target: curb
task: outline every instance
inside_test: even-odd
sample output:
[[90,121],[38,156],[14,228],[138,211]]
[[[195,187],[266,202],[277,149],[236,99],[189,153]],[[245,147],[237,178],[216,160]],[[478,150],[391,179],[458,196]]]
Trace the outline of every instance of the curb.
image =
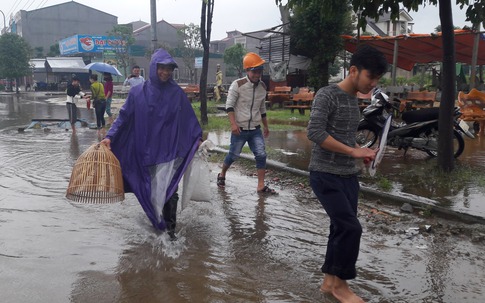
[[[361,184],[360,192],[366,197],[380,198],[391,204],[397,205],[401,205],[405,203],[409,203],[413,206],[429,209],[434,213],[439,215],[445,218],[456,219],[466,223],[476,223],[485,224],[485,218],[465,213],[459,211],[455,211],[438,206],[437,207],[438,202],[434,200],[402,192],[391,193],[383,192]],[[267,166],[302,176],[309,176],[309,172],[307,171],[289,167],[286,164],[272,160],[267,160]],[[228,154],[228,150],[219,147],[215,147],[209,151]],[[254,161],[254,156],[249,154],[241,154],[240,157],[249,160]]]

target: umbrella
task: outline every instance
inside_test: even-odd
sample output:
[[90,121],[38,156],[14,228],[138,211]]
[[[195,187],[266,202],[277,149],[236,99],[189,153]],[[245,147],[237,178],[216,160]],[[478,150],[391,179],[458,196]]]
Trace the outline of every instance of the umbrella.
[[87,69],[100,72],[101,73],[110,73],[115,75],[122,76],[122,75],[118,69],[114,66],[106,63],[100,62],[94,62],[85,66],[84,68]]

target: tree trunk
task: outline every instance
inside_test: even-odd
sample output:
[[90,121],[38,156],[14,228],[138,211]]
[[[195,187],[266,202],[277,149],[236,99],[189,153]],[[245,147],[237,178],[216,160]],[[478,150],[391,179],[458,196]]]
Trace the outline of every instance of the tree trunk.
[[311,75],[313,79],[312,83],[310,83],[310,85],[315,87],[315,91],[322,87],[328,86],[329,84],[329,64],[331,64],[327,61],[322,61],[324,62],[314,62],[315,65],[312,69],[312,73]]
[[207,79],[208,73],[210,37],[211,33],[211,28],[213,13],[214,0],[202,0],[201,21],[201,37],[203,48],[203,61],[199,87],[200,87],[201,117],[201,125],[208,125],[207,104]]
[[441,169],[446,172],[452,171],[454,167],[453,134],[453,113],[455,101],[456,70],[455,63],[455,47],[454,30],[452,16],[451,0],[439,0],[439,11],[441,23],[443,46],[443,55],[442,88],[442,94],[440,103],[439,120],[438,165]]
[[329,84],[329,69],[330,63],[329,61],[325,61],[321,66],[322,78],[323,84],[322,82],[322,87],[324,86],[328,86]]

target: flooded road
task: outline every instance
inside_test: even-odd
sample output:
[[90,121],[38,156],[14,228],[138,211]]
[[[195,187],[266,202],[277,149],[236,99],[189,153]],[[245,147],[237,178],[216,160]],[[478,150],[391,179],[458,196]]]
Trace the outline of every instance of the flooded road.
[[[388,147],[378,170],[377,174],[374,178],[364,174],[361,180],[364,185],[378,189],[375,185],[376,181],[382,178],[388,180],[392,188],[388,191],[399,196],[403,193],[424,197],[436,201],[438,206],[448,209],[485,218],[485,137],[478,137],[472,140],[465,136],[465,148],[463,153],[456,162],[456,168],[453,175],[441,175],[436,173],[437,159],[429,157],[425,152],[409,149],[405,155],[403,150]],[[269,151],[269,158],[285,163],[289,166],[303,170],[307,170],[311,152],[311,142],[307,139],[305,131],[294,131],[290,132],[271,132],[266,145],[273,151]],[[218,145],[228,146],[230,141],[230,133],[226,132],[210,133],[208,138]]]
[[[323,277],[320,271],[325,248],[328,220],[320,205],[307,191],[274,184],[280,195],[267,197],[254,195],[256,179],[236,169],[229,171],[226,188],[220,191],[214,182],[210,183],[211,202],[191,202],[178,216],[178,240],[171,243],[166,235],[155,232],[133,195],[128,193],[125,202],[108,205],[75,204],[64,198],[73,165],[78,156],[92,144],[98,141],[95,130],[80,127],[76,135],[53,124],[48,132],[41,128],[18,133],[18,128],[27,125],[32,117],[65,118],[65,105],[48,104],[41,98],[0,96],[0,303],[60,302],[142,302],[146,303],[173,302],[337,302],[318,291]],[[351,285],[368,302],[466,302],[475,303],[484,302],[485,266],[483,259],[484,241],[471,241],[464,232],[422,233],[416,231],[418,224],[431,224],[438,232],[445,223],[430,219],[417,220],[401,214],[375,216],[374,208],[362,208],[361,216],[364,232],[358,264],[358,277]],[[210,164],[212,181],[219,170],[218,164]],[[81,108],[81,117],[93,120],[91,113]],[[297,150],[300,145],[296,140],[292,143]],[[288,151],[287,145],[278,147]]]

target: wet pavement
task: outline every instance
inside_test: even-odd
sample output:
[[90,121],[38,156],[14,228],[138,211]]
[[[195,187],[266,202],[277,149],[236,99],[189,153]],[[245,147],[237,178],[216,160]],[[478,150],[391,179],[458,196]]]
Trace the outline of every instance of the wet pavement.
[[[457,212],[472,216],[476,216],[485,219],[485,137],[479,137],[472,139],[465,137],[465,148],[463,154],[457,159],[454,172],[450,174],[441,174],[436,171],[437,159],[430,157],[424,152],[410,149],[405,154],[403,150],[388,147],[375,177],[371,177],[364,172],[361,179],[363,185],[372,189],[382,190],[378,185],[384,178],[388,186],[385,191],[395,196],[405,196],[415,200],[419,200],[446,210]],[[267,146],[271,149],[269,157],[283,163],[289,167],[295,168],[306,171],[308,166],[311,152],[311,144],[306,137],[306,131],[292,131],[290,132],[272,132],[267,141]],[[230,132],[209,133],[208,139],[219,145],[228,146],[230,137]]]
[[[28,124],[33,116],[63,118],[66,113],[65,106],[30,97],[20,100],[0,95],[0,301],[9,303],[40,302],[337,302],[319,292],[322,276],[320,269],[325,249],[328,218],[307,187],[292,181],[292,176],[283,177],[270,170],[267,177],[280,194],[276,196],[259,196],[255,194],[256,178],[240,167],[229,171],[226,189],[218,189],[214,181],[210,183],[211,202],[192,202],[178,215],[178,241],[170,242],[167,236],[154,231],[134,196],[128,193],[125,202],[106,205],[75,204],[64,198],[73,164],[78,156],[98,139],[95,130],[80,128],[76,135],[53,124],[48,132],[40,128],[19,133],[17,129]],[[369,302],[484,302],[485,264],[483,260],[485,233],[481,225],[465,225],[434,217],[401,213],[398,208],[362,198],[360,215],[364,231],[358,263],[358,278],[351,283],[355,291]],[[211,179],[215,180],[220,164],[210,163]],[[81,117],[91,119],[91,113],[82,108]],[[279,146],[291,157],[288,146]],[[288,138],[294,138],[294,134],[284,134]],[[301,145],[295,140],[295,149]]]

